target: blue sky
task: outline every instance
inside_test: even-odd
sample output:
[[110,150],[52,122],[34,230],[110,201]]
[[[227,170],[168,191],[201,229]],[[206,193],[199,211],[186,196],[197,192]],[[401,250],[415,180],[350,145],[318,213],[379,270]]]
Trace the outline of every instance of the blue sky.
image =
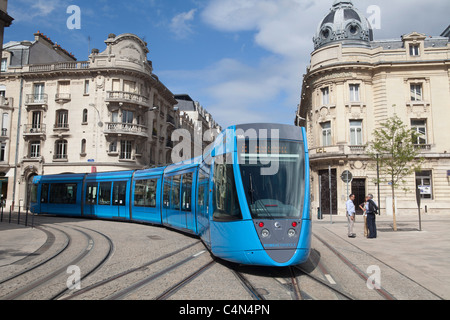
[[[13,40],[32,40],[35,32],[39,30],[70,52],[80,61],[87,60],[91,48],[97,48],[103,52],[108,34],[134,33],[147,41],[150,52],[147,58],[153,62],[154,72],[173,93],[187,93],[205,107],[222,126],[250,122],[272,122],[293,124],[300,95],[302,76],[306,71],[313,48],[312,38],[320,21],[328,12],[334,0],[133,0],[129,1],[107,0],[9,0],[8,13],[15,18],[13,25],[5,30],[5,42]],[[354,5],[369,17],[368,9],[372,4],[380,7],[380,28],[375,31],[375,39],[398,38],[403,34],[416,31],[430,35],[440,35],[449,24],[450,0],[391,0],[353,0]],[[68,30],[66,23],[68,18],[67,7],[74,4],[81,8],[81,29]]]

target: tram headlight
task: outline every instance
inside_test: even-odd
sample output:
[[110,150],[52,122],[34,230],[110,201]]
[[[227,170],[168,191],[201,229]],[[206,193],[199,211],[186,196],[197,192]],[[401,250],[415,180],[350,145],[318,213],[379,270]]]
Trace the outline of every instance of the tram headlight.
[[261,232],[262,237],[265,238],[269,237],[270,235],[270,233],[268,229],[263,229]]
[[289,229],[288,234],[288,236],[292,238],[293,237],[296,235],[296,230],[294,229]]

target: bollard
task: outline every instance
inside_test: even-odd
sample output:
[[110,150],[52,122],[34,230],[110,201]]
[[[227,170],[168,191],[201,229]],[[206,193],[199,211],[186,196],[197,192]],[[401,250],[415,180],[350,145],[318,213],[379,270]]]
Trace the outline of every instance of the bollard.
[[11,223],[11,214],[12,206],[10,206],[9,217],[9,222],[7,223]]
[[3,222],[3,203],[1,206],[1,218],[0,222]]
[[35,215],[33,211],[32,213],[32,229],[34,229],[34,215]]
[[20,206],[19,204],[18,217],[17,223],[19,226],[20,222]]
[[27,227],[28,216],[29,208],[27,205],[26,211],[25,226]]

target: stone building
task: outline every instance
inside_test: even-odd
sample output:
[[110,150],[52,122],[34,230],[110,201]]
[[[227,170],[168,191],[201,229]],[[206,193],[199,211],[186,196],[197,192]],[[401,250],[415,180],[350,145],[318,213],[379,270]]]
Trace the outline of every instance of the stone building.
[[76,61],[75,57],[42,33],[36,32],[34,41],[10,42],[3,46],[4,71],[0,76],[0,110],[2,118],[0,173],[8,181],[1,191],[8,207],[15,200],[16,205],[24,205],[28,202],[27,194],[32,176],[45,174],[78,173],[139,169],[167,164],[171,162],[170,156],[173,145],[170,138],[173,132],[186,121],[175,107],[177,103],[172,93],[153,73],[152,62],[147,59],[148,49],[145,42],[134,34],[109,35],[104,50],[93,49],[88,61]]
[[176,94],[175,97],[178,103],[176,107],[180,112],[184,116],[191,120],[193,126],[192,130],[194,134],[191,153],[192,157],[201,156],[207,147],[222,130],[219,124],[214,119],[210,113],[204,108],[201,105],[198,101],[194,101],[188,94]]
[[[367,144],[373,140],[372,134],[383,121],[396,114],[409,126],[421,135],[415,143],[425,161],[421,171],[407,178],[407,186],[411,192],[397,191],[397,206],[400,214],[416,212],[415,190],[419,186],[427,186],[428,193],[422,195],[422,206],[429,213],[450,212],[450,144],[447,119],[450,115],[450,49],[448,33],[432,37],[416,32],[403,35],[400,39],[376,40],[369,22],[351,1],[335,1],[330,11],[321,21],[313,39],[314,49],[311,55],[311,61],[303,80],[302,94],[295,124],[307,127],[311,163],[312,207],[316,210],[320,207],[325,214],[330,212],[330,193],[332,198],[331,211],[335,214],[344,215],[348,193],[356,193],[358,204],[363,202],[365,194],[372,193],[380,202],[383,214],[392,214],[392,201],[389,185],[374,183],[377,174],[376,166],[366,154]],[[347,186],[340,177],[347,169],[353,174],[353,181]],[[331,170],[331,190],[329,186],[329,174]]]
[[1,54],[1,47],[3,44],[4,29],[5,27],[9,27],[14,19],[10,16],[8,15],[7,10],[8,1],[6,0],[0,0],[0,56]]

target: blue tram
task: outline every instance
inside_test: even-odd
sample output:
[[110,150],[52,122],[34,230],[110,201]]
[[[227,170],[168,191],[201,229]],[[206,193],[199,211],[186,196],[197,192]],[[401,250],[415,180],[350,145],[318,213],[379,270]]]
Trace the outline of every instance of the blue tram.
[[142,222],[161,225],[199,236],[213,255],[222,259],[241,264],[280,267],[300,264],[308,260],[311,244],[311,224],[308,150],[305,129],[287,125],[269,124],[250,124],[233,126],[223,131],[200,157],[165,167],[143,170],[84,174],[68,174],[34,177],[31,193],[31,209],[34,213]]

